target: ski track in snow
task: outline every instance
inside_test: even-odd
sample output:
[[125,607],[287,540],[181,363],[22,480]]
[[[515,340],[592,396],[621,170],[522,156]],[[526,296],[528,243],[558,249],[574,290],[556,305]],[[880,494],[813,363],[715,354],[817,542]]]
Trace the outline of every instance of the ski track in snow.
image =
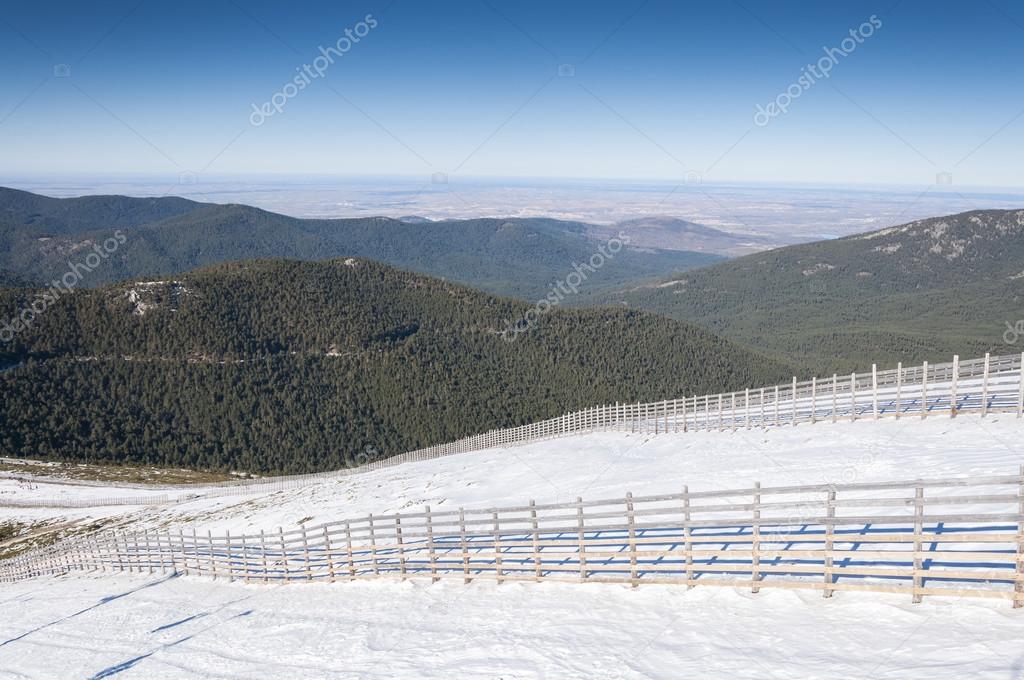
[[[117,574],[41,578],[0,586],[0,678],[505,678],[673,678],[685,675],[772,678],[823,677],[1024,678],[1024,612],[996,602],[931,597],[915,606],[899,595],[844,592],[824,601],[819,593],[765,590],[755,595],[737,589],[643,585],[637,589],[608,584],[409,582],[388,581],[278,586],[248,585],[196,578]],[[216,531],[286,528],[303,519],[315,523],[431,505],[435,509],[512,505],[533,498],[542,503],[678,491],[687,483],[692,491],[745,487],[757,479],[766,485],[836,483],[984,474],[1014,474],[1024,462],[1020,419],[1003,415],[806,425],[765,430],[659,435],[604,433],[453,456],[262,495],[204,499],[165,508],[26,509],[0,507],[0,520],[36,521],[106,516],[143,527],[189,522]],[[152,492],[54,485],[41,479],[34,490],[0,479],[0,497],[98,497]]]

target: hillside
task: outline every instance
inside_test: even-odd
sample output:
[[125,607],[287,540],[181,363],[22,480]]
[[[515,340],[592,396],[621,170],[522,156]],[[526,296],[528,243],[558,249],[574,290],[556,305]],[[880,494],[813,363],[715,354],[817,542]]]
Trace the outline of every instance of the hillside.
[[31,283],[19,275],[11,271],[3,269],[0,269],[0,287],[18,287],[31,285],[29,284]]
[[670,216],[652,215],[619,222],[611,227],[589,226],[588,231],[593,234],[611,234],[621,231],[630,235],[633,245],[648,247],[711,253],[733,257],[761,251],[780,245],[779,240],[762,236],[733,233]]
[[[0,455],[282,472],[339,468],[371,448],[369,456],[389,455],[505,425],[535,420],[598,403],[656,399],[770,382],[792,375],[790,370],[695,327],[645,313],[623,310],[560,310],[541,316],[536,327],[506,342],[500,331],[527,311],[527,305],[372,262],[348,259],[320,263],[268,260],[217,265],[162,282],[129,283],[65,295],[2,349],[0,363],[16,366],[0,373]],[[35,298],[31,291],[0,291],[0,319],[11,318]]]
[[68,198],[54,198],[0,186],[0,225],[31,231],[41,236],[63,236],[104,229],[129,228],[157,220],[186,213],[198,208],[201,204],[183,198],[169,197],[136,198],[113,195],[99,195]]
[[667,279],[656,285],[632,288],[607,297],[605,301],[697,323],[740,342],[800,361],[808,369],[826,372],[864,366],[871,361],[946,359],[953,353],[980,355],[987,351],[1011,351],[1002,340],[1006,325],[1024,317],[1024,211],[986,210],[923,220],[862,235],[789,247],[751,255]]
[[[113,196],[60,199],[0,188],[0,266],[40,283],[56,278],[119,230],[124,242],[82,280],[80,286],[98,286],[138,277],[167,277],[205,265],[250,258],[279,257],[316,260],[344,257],[368,258],[477,287],[491,293],[536,300],[545,296],[554,282],[565,279],[575,264],[587,262],[612,235],[591,235],[586,224],[545,219],[484,219],[430,222],[372,218],[342,219],[298,219],[236,204],[223,205],[203,204],[176,198],[137,199]],[[586,296],[718,261],[722,258],[712,254],[627,246],[589,277],[579,291]]]

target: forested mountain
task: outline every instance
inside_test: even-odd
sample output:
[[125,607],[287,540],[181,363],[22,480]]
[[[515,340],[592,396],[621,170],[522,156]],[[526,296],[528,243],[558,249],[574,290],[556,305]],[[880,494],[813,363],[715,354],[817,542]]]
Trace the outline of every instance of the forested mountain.
[[[569,275],[575,263],[587,263],[609,235],[593,236],[585,224],[546,219],[483,219],[433,222],[372,218],[344,219],[297,219],[242,205],[203,204],[176,198],[135,199],[108,195],[60,200],[8,189],[0,189],[0,266],[42,284],[61,276],[118,231],[124,241],[79,283],[83,286],[98,286],[141,276],[164,277],[210,264],[259,257],[284,257],[314,260],[347,256],[367,258],[470,285],[492,293],[536,300],[547,294],[551,285]],[[585,296],[722,260],[718,255],[626,246],[589,276],[579,292]]]
[[31,285],[28,281],[19,275],[11,271],[3,269],[0,269],[0,287],[18,287]]
[[592,225],[588,228],[589,233],[596,235],[623,232],[629,234],[634,245],[661,248],[711,253],[733,257],[762,251],[794,241],[782,241],[778,238],[764,236],[733,233],[670,216],[650,215],[619,222],[607,227]]
[[1004,344],[1002,336],[1007,324],[1024,318],[1024,211],[985,210],[923,220],[866,234],[784,248],[747,256],[664,280],[656,285],[623,291],[604,300],[701,324],[730,338],[793,359],[822,372],[865,366],[867,361],[947,359],[954,353],[977,356],[987,351],[1011,353],[1022,348]]
[[[1,343],[0,365],[16,366],[0,373],[0,455],[141,463],[254,471],[292,472],[340,468],[370,446],[380,455],[389,455],[500,426],[522,423],[601,403],[655,399],[776,382],[792,371],[695,327],[642,312],[615,309],[550,311],[510,342],[500,334],[509,322],[522,318],[528,305],[369,261],[350,259],[313,263],[277,259],[221,264],[159,282],[137,281],[62,295],[9,343]],[[0,290],[0,320],[10,319],[34,301],[38,292]]]
[[113,195],[99,195],[68,198],[54,198],[8,188],[0,187],[0,225],[34,231],[38,236],[64,236],[105,229],[129,228],[157,220],[186,213],[200,207],[200,203],[177,197],[136,198]]

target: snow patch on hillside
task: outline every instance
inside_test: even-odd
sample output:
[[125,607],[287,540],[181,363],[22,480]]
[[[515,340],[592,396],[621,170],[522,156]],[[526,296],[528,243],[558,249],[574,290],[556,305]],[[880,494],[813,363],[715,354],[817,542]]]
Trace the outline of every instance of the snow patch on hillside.
[[178,301],[181,296],[190,295],[194,292],[179,281],[152,281],[136,283],[124,295],[133,306],[132,315],[143,316],[150,311],[158,307],[163,303],[170,312],[178,312]]

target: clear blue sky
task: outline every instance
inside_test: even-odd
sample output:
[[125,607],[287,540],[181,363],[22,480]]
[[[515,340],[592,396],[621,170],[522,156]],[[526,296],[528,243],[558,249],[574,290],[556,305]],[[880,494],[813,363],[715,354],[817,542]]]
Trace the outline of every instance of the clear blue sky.
[[[1010,0],[866,2],[619,2],[535,3],[484,1],[429,3],[410,0],[306,3],[129,0],[124,2],[4,2],[0,30],[0,174],[119,173],[175,177],[182,171],[218,173],[418,175],[631,178],[676,179],[689,171],[705,173],[705,181],[799,181],[925,184],[947,169],[960,185],[1024,186],[1024,7]],[[882,25],[766,126],[754,125],[754,114],[797,81],[804,69],[874,14]],[[258,128],[250,124],[252,106],[266,101],[369,13],[378,24]],[[558,75],[559,64],[573,64],[575,75]]]

